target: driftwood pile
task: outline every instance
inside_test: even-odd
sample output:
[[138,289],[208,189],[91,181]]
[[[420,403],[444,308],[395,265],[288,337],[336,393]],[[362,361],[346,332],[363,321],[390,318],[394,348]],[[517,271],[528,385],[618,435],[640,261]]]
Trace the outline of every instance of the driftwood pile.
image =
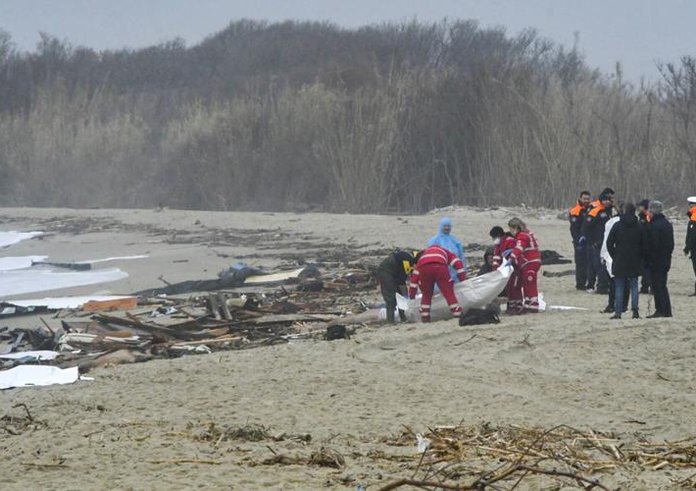
[[[423,435],[416,435],[408,429],[394,441],[391,445],[412,445],[416,440],[424,451],[412,461],[415,468],[410,478],[398,479],[378,488],[383,491],[409,486],[425,489],[478,490],[487,489],[516,489],[523,481],[542,477],[551,481],[544,486],[556,489],[568,486],[590,489],[610,489],[601,483],[602,476],[622,469],[633,475],[646,470],[676,469],[696,471],[696,437],[673,442],[655,443],[639,438],[635,441],[628,441],[614,434],[580,430],[563,425],[547,429],[516,426],[495,426],[483,423],[479,425],[434,428]],[[674,480],[676,486],[696,486],[696,472],[685,478]]]
[[[333,339],[347,337],[348,331],[339,319],[342,315],[363,312],[368,306],[361,298],[365,293],[375,294],[376,284],[368,269],[346,268],[323,275],[315,268],[312,274],[273,285],[256,285],[212,292],[200,292],[185,298],[163,297],[133,299],[133,307],[101,310],[94,306],[76,311],[61,310],[55,313],[48,323],[46,314],[39,318],[43,324],[34,329],[6,331],[0,333],[0,343],[14,352],[33,350],[56,350],[62,354],[54,360],[38,362],[68,367],[78,365],[83,372],[97,366],[145,361],[155,358],[168,358],[191,354],[234,349],[246,349],[304,339]],[[19,363],[34,362],[26,360],[0,360],[0,367],[9,368]],[[56,320],[60,320],[60,328],[55,328]]]

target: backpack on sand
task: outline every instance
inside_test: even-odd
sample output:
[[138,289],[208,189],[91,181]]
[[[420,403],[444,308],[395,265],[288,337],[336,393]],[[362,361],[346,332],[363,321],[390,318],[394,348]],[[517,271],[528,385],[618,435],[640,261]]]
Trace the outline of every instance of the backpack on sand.
[[484,309],[472,308],[468,310],[460,316],[459,323],[460,326],[465,326],[487,324],[496,324],[500,322],[500,307],[496,304],[488,304]]

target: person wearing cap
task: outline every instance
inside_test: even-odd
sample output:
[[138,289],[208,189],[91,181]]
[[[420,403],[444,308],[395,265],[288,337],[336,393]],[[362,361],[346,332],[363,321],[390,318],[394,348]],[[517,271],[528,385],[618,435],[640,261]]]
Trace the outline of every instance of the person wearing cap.
[[591,198],[590,192],[585,190],[581,192],[575,206],[570,209],[568,213],[568,217],[570,224],[570,232],[574,249],[576,289],[585,291],[588,287],[587,279],[588,273],[588,257],[586,239],[580,242],[582,236],[581,232],[583,223],[590,208]]
[[601,249],[604,237],[605,225],[613,215],[613,195],[603,191],[599,198],[599,204],[595,206],[588,212],[581,229],[581,237],[580,241],[586,242],[591,249],[591,253],[592,269],[588,278],[588,283],[590,287],[594,286],[595,279],[594,275],[596,275],[596,293],[601,294],[609,294],[609,278],[606,270],[601,261]]
[[[449,251],[462,261],[465,271],[467,268],[467,263],[463,246],[461,242],[458,238],[451,234],[452,228],[452,220],[448,217],[443,217],[439,224],[438,233],[428,241],[427,246],[437,245]],[[458,282],[458,275],[454,268],[450,268],[450,274],[454,282]]]
[[650,223],[648,227],[648,262],[651,276],[652,288],[655,304],[655,312],[646,318],[672,317],[671,303],[667,286],[668,274],[671,267],[671,258],[674,248],[674,238],[673,227],[663,214],[663,204],[659,201],[654,200],[649,204]]
[[[685,255],[690,255],[691,260],[694,273],[696,276],[696,196],[692,196],[688,198],[689,210],[687,213],[689,220],[687,227],[685,246],[683,251]],[[696,296],[696,283],[695,281],[694,292],[689,296]]]
[[[391,323],[395,323],[395,313],[397,306],[396,293],[406,294],[406,282],[412,270],[415,260],[413,255],[407,252],[401,250],[397,250],[385,258],[379,265],[375,275],[379,283],[382,296],[386,305],[386,311],[387,321]],[[399,316],[402,322],[406,320],[405,312],[399,309]]]
[[[648,199],[644,199],[637,203],[638,221],[646,228],[650,221],[650,216],[648,211],[650,200]],[[641,277],[640,294],[650,294],[650,271],[645,262],[644,261]]]

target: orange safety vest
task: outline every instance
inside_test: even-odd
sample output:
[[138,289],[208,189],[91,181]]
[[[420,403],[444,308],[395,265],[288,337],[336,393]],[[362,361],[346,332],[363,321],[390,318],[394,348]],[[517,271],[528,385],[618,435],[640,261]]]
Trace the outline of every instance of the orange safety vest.
[[569,215],[572,217],[576,217],[580,216],[580,215],[585,208],[580,204],[578,202],[578,204],[569,210]]
[[691,221],[696,221],[696,205],[695,206],[691,206],[693,207],[689,210],[689,217]]
[[596,202],[599,203],[593,208],[592,208],[588,214],[588,217],[596,218],[598,214],[605,210],[605,209],[604,205],[600,202]]

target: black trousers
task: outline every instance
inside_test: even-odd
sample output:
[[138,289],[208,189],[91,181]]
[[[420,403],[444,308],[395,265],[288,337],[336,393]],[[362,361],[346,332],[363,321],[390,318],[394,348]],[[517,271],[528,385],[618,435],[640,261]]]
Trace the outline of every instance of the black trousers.
[[596,275],[596,291],[605,291],[605,293],[608,293],[609,287],[609,276],[607,272],[606,268],[602,262],[601,257],[601,244],[597,244],[592,246],[592,261]]
[[[386,313],[388,322],[395,322],[395,316],[394,314],[397,306],[396,293],[403,293],[403,286],[397,283],[393,276],[384,270],[378,269],[376,275],[380,285],[381,293],[386,305]],[[402,321],[405,320],[405,312],[399,309],[399,315]]]
[[587,275],[588,271],[587,258],[587,251],[585,246],[581,247],[574,243],[574,256],[575,266],[576,288],[581,289],[587,289]]
[[642,292],[648,292],[651,287],[651,278],[650,271],[649,267],[645,264],[644,263],[641,279],[641,283],[640,287]]
[[597,277],[597,272],[595,268],[594,257],[594,248],[588,244],[585,248],[585,259],[587,267],[586,270],[586,288],[594,288]]
[[662,266],[651,266],[650,271],[652,283],[652,292],[654,297],[655,307],[655,313],[665,317],[672,317],[671,303],[667,286],[669,268]]
[[[692,252],[691,255],[692,266],[694,271],[694,275],[696,276],[696,253]],[[694,288],[694,292],[696,295],[696,280],[695,283]]]

